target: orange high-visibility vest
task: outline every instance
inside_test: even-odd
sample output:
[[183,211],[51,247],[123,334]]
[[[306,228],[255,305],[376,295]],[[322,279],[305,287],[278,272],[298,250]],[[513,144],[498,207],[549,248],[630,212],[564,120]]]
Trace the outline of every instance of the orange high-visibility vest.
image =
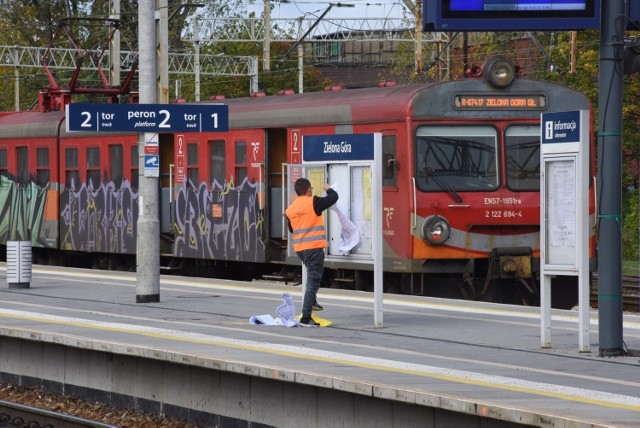
[[323,217],[316,214],[313,208],[313,197],[305,196],[299,196],[286,210],[285,212],[291,224],[293,231],[293,239],[292,241],[295,252],[311,249],[324,248],[327,246]]

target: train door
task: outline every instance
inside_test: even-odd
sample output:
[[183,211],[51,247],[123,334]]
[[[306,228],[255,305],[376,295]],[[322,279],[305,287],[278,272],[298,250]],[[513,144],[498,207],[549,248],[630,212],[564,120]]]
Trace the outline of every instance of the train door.
[[[266,175],[268,195],[267,207],[270,207],[267,214],[268,228],[268,247],[267,256],[270,261],[285,261],[287,244],[286,240],[287,234],[283,219],[286,199],[286,184],[287,142],[287,129],[281,128],[275,128],[266,130],[266,144],[267,148],[266,157],[267,161],[266,166]],[[299,131],[291,131],[291,138],[299,138]]]
[[[159,213],[160,217],[161,247],[161,254],[171,253],[171,248],[166,248],[165,244],[172,241],[172,228],[173,198],[172,191],[173,183],[172,183],[175,172],[174,151],[174,134],[159,133],[159,140],[160,169],[159,173],[160,201]],[[183,136],[178,136],[178,138],[183,138]]]

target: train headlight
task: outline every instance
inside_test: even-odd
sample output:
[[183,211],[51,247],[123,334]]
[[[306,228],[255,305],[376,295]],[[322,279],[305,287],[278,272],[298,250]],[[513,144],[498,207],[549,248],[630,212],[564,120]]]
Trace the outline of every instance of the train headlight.
[[450,238],[450,226],[448,222],[444,217],[437,215],[433,215],[426,218],[423,223],[421,229],[421,237],[430,244],[435,246],[444,244]]
[[483,68],[483,74],[485,79],[491,84],[497,88],[504,88],[510,85],[515,78],[516,72],[515,68],[509,59],[504,57],[494,57],[489,59]]

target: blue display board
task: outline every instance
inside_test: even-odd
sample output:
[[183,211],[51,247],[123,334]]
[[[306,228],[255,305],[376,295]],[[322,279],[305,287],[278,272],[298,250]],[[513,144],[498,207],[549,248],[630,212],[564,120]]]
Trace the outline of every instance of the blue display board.
[[600,8],[601,0],[424,0],[424,7],[423,11],[424,21],[423,31],[518,31],[541,30],[579,30],[591,28],[600,28]]
[[338,134],[336,135],[304,136],[303,141],[302,149],[303,162],[314,162],[319,161],[326,162],[337,161],[374,160],[374,134]]
[[66,117],[67,131],[138,132],[222,132],[228,131],[228,106],[207,104],[194,105],[180,104],[93,104],[71,103],[66,106]]
[[581,111],[571,111],[569,112],[548,113],[542,114],[542,136],[541,140],[542,144],[565,143],[575,143],[581,141]]

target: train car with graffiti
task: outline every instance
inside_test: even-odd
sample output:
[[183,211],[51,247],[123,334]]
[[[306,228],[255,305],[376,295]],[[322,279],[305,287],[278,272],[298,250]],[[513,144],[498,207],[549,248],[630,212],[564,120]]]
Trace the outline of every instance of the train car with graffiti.
[[[229,107],[229,132],[171,133],[158,135],[161,252],[169,267],[205,274],[228,268],[250,275],[288,278],[299,273],[299,267],[286,254],[288,239],[283,217],[290,181],[287,166],[301,164],[301,140],[308,135],[359,134],[378,133],[382,135],[383,242],[385,291],[536,304],[539,277],[540,233],[540,117],[543,112],[591,109],[590,101],[582,94],[557,84],[518,78],[518,70],[507,58],[497,57],[472,70],[465,80],[404,86],[384,85],[374,88],[218,100]],[[131,263],[135,250],[140,158],[136,134],[66,133],[62,111],[11,113],[0,115],[1,243],[28,235],[35,248],[57,250],[55,258],[77,259],[85,253],[95,263],[110,266]],[[351,260],[327,265],[324,285],[367,290],[373,286],[371,265]],[[566,305],[573,304],[578,289],[563,287]],[[595,220],[594,197],[590,193],[590,217]],[[595,254],[595,231],[591,230],[591,254]]]

